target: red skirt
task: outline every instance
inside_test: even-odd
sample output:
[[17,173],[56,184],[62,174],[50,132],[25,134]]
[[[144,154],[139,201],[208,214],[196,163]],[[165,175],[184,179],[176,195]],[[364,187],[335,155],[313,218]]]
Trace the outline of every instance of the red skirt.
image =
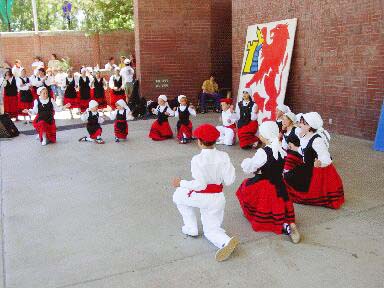
[[193,126],[191,121],[189,121],[188,125],[185,125],[181,124],[179,129],[178,130],[177,138],[180,140],[181,140],[185,137],[186,139],[190,139],[192,138],[192,134]]
[[75,108],[80,108],[80,99],[78,97],[74,98],[68,98],[64,97],[63,105],[71,104],[70,109]]
[[128,124],[126,120],[115,120],[114,125],[114,129],[115,137],[119,139],[126,139],[128,135]]
[[33,100],[30,102],[25,102],[21,101],[20,92],[18,95],[18,111],[19,115],[25,116],[29,115],[22,112],[25,109],[32,109],[34,105]]
[[246,217],[251,224],[253,229],[260,232],[272,232],[278,234],[283,234],[283,224],[285,223],[290,224],[295,222],[295,216],[293,204],[290,200],[287,201],[277,196],[276,188],[269,181],[264,179],[247,186],[247,181],[250,180],[246,178],[237,190],[236,195],[239,201],[245,217]]
[[291,170],[297,166],[303,164],[303,160],[301,155],[297,152],[291,150],[287,150],[287,154],[284,160],[284,171],[286,172]]
[[96,139],[102,135],[102,128],[98,128],[100,129],[97,129],[94,133],[90,134],[90,138],[95,140]]
[[115,107],[115,103],[119,100],[123,100],[126,101],[126,96],[124,92],[122,95],[117,95],[114,90],[111,89],[110,92],[110,101],[111,107]]
[[31,89],[32,95],[34,100],[38,99],[39,97],[37,93],[37,89],[34,85]]
[[308,192],[297,191],[293,188],[287,184],[286,185],[290,198],[295,203],[318,206],[322,206],[334,209],[340,208],[344,202],[344,193],[343,184],[341,178],[332,163],[329,166],[321,168],[313,168],[313,172]]
[[238,128],[238,132],[239,144],[241,148],[246,148],[254,144],[259,141],[259,139],[255,134],[257,133],[258,127],[258,122],[256,121],[249,121],[251,122],[246,125],[245,125],[240,128]]
[[39,135],[40,141],[41,143],[43,136],[43,134],[46,134],[46,137],[48,141],[52,143],[56,143],[56,127],[54,119],[53,122],[50,124],[46,122],[41,120],[37,122],[38,118],[38,115],[36,115],[36,117],[33,123],[34,128],[35,128]]
[[4,94],[4,112],[8,114],[11,118],[19,116],[18,115],[18,97],[17,95],[13,96],[8,96]]
[[160,125],[157,119],[152,125],[150,130],[149,137],[150,138],[155,141],[160,141],[168,139],[173,137],[173,133],[168,121],[166,121],[161,124]]

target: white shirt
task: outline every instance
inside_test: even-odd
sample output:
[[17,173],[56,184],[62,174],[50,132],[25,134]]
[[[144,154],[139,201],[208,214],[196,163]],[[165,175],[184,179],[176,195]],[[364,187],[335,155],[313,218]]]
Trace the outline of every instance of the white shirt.
[[[90,111],[88,107],[85,112],[81,115],[80,119],[85,122],[88,121],[89,113]],[[100,124],[101,124],[105,121],[104,118],[101,117],[99,113],[98,122]],[[92,112],[91,110],[91,114],[94,115],[98,114],[98,112]]]
[[45,78],[40,78],[37,76],[31,76],[30,79],[32,86],[39,87],[43,86],[45,82],[45,85],[49,86],[51,85],[51,81],[50,81],[49,77],[46,76],[44,81],[43,79]]
[[182,180],[180,183],[180,187],[185,188],[189,190],[200,191],[205,189],[208,184],[223,184],[228,186],[234,183],[235,179],[235,169],[230,160],[229,155],[225,152],[216,150],[216,148],[212,149],[202,149],[201,153],[193,157],[191,161],[191,169],[193,181]]
[[54,76],[54,79],[58,87],[59,87],[63,90],[65,90],[66,83],[65,79],[66,81],[67,74],[62,72],[58,73]]
[[32,85],[31,82],[24,84],[23,84],[22,80],[23,78],[24,82],[26,82],[28,78],[29,77],[21,78],[23,77],[20,77],[16,78],[16,84],[19,91],[25,91],[29,90]]
[[[34,104],[33,108],[28,110],[30,115],[37,115],[38,113],[38,99],[34,100]],[[61,112],[63,110],[62,106],[58,106],[51,98],[51,102],[53,105],[54,111],[57,112]],[[39,97],[40,102],[43,104],[47,104],[49,102],[49,98],[46,99],[42,99]]]
[[[257,120],[257,114],[256,109],[257,111],[257,106],[254,102],[253,105],[251,112],[251,121],[253,121]],[[240,118],[240,110],[239,103],[237,103],[236,107],[236,111],[235,111],[237,119],[238,121]],[[250,101],[241,100],[243,101],[241,101],[243,105],[244,106],[248,106],[250,103]]]
[[39,67],[40,68],[44,68],[44,63],[41,61],[36,61],[31,64],[32,68],[34,71],[34,75],[37,75]]
[[134,70],[133,68],[129,66],[126,66],[122,68],[120,72],[120,75],[123,79],[123,83],[131,83],[133,82]]
[[235,113],[231,113],[230,109],[226,110],[228,111],[222,111],[222,119],[223,125],[227,127],[232,125],[232,124],[236,123],[237,119],[237,117]]
[[23,66],[17,67],[15,64],[12,69],[12,74],[16,77],[20,77],[21,75],[21,70],[25,68],[21,67]]
[[116,64],[111,65],[109,62],[106,64],[105,65],[105,69],[110,71],[114,70],[117,66]]
[[[267,155],[264,149],[258,149],[255,154],[252,158],[247,158],[242,161],[241,166],[244,172],[247,173],[253,173],[257,171],[257,170],[265,165],[267,161]],[[270,147],[269,145],[266,146]]]
[[169,114],[169,116],[174,116],[175,114],[173,110],[167,105],[162,106],[158,105],[154,112],[155,115],[157,115],[160,109],[161,114],[162,113],[163,113],[165,109]]
[[[115,87],[114,81],[116,78],[116,81],[119,81],[121,77],[119,75],[119,77],[115,75],[114,75],[110,77],[109,83],[109,87],[112,89],[113,89],[118,87]],[[122,86],[120,88],[122,89],[124,85],[123,86],[124,82],[122,80]]]
[[[318,155],[317,159],[321,161],[321,167],[325,167],[331,164],[332,162],[328,148],[325,142],[325,140],[320,137],[317,137],[313,142],[312,147]],[[308,143],[312,137],[316,135],[317,134],[312,134],[314,135],[305,136],[301,138],[301,145],[298,151],[301,155],[304,155],[303,150],[307,147]]]
[[[194,109],[190,107],[188,107],[188,112],[189,110],[190,115],[195,116],[196,116],[196,113],[195,109]],[[180,105],[179,108],[183,113],[187,107],[186,105]],[[176,118],[179,118],[179,111],[177,108],[176,111],[173,112],[175,112],[174,115]]]
[[110,118],[111,120],[115,120],[117,115],[117,114],[122,115],[124,114],[124,110],[128,111],[126,113],[126,119],[127,121],[132,120],[133,120],[133,119],[130,108],[128,106],[127,109],[117,110],[112,111],[110,114]]

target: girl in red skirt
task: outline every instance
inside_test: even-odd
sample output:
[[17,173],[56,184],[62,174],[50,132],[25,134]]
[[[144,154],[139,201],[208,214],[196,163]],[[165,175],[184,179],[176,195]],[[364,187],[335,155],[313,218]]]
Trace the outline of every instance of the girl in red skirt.
[[190,115],[194,116],[195,118],[196,114],[196,111],[192,105],[188,103],[188,99],[185,95],[181,95],[179,96],[178,97],[179,107],[175,107],[175,117],[179,119],[177,123],[177,137],[181,144],[185,144],[191,141],[192,139],[192,130],[193,128],[192,123],[190,120]]
[[238,132],[239,144],[242,149],[248,149],[256,146],[259,140],[256,135],[258,128],[257,116],[258,108],[257,104],[253,102],[251,98],[252,92],[251,88],[245,88],[243,91],[243,100],[239,102],[236,107],[236,112],[238,120],[237,124]]
[[296,203],[320,206],[336,209],[340,208],[344,201],[344,193],[342,181],[333,164],[328,150],[329,144],[329,135],[327,131],[323,129],[323,121],[320,115],[316,112],[311,112],[303,115],[300,122],[301,134],[301,147],[290,145],[291,149],[300,153],[304,159],[304,163],[285,173],[284,176],[288,191],[292,201]]
[[126,140],[128,135],[128,125],[127,121],[132,120],[133,120],[132,114],[130,109],[124,100],[120,99],[115,103],[116,107],[116,110],[111,112],[110,117],[111,120],[115,120],[114,124],[115,142],[119,142],[123,140]]
[[11,71],[6,71],[5,76],[5,83],[3,97],[5,98],[3,99],[4,105],[4,112],[8,114],[11,118],[16,118],[16,122],[18,119],[17,120],[18,112],[18,91],[16,79],[13,75]]
[[75,108],[79,108],[80,106],[78,95],[76,89],[76,81],[71,68],[67,72],[67,76],[65,79],[64,103],[65,106],[68,102],[71,106],[70,112],[71,118],[72,120],[73,118],[73,111],[71,111]]
[[102,129],[100,125],[104,122],[104,118],[101,117],[98,112],[98,105],[97,101],[93,100],[91,100],[88,107],[85,112],[81,115],[81,120],[85,122],[87,121],[87,125],[86,127],[89,134],[89,137],[85,136],[79,139],[79,142],[93,142],[99,144],[103,144],[105,143],[101,137],[102,133]]
[[166,95],[160,95],[158,98],[158,105],[156,109],[155,108],[151,109],[153,114],[157,115],[157,120],[152,124],[149,135],[150,138],[155,141],[160,141],[172,138],[173,137],[173,133],[168,121],[168,116],[174,116],[174,111],[168,106],[167,99]]
[[120,70],[118,67],[114,69],[115,73],[114,75],[110,77],[109,84],[111,96],[111,105],[112,105],[121,99],[125,101],[126,101],[126,97],[123,85],[123,81],[121,76],[120,75]]
[[285,157],[284,168],[284,172],[288,172],[298,165],[303,164],[302,155],[295,151],[290,149],[289,146],[292,145],[296,146],[300,146],[300,135],[301,129],[294,126],[296,122],[296,117],[293,112],[289,112],[284,114],[282,118],[282,125],[283,133],[282,146],[283,150],[287,152],[287,156]]
[[279,130],[277,124],[272,121],[265,121],[260,127],[260,139],[266,146],[257,150],[253,158],[247,158],[242,162],[241,167],[245,173],[254,173],[255,177],[244,180],[238,189],[236,193],[245,217],[249,220],[254,230],[262,232],[273,232],[277,234],[287,233],[294,244],[300,242],[300,235],[295,224],[295,217],[293,204],[289,199],[282,175],[284,162],[285,153],[279,141]]
[[[18,108],[18,112],[23,116],[25,120],[25,124],[28,124],[31,119],[30,115],[22,112],[23,110],[27,109],[31,109],[33,106],[33,100],[34,102],[33,96],[31,90],[31,84],[30,79],[26,76],[26,72],[24,68],[23,67],[20,71],[21,76],[17,79],[17,86],[19,91]],[[28,121],[27,117],[29,117]]]
[[38,133],[41,145],[45,146],[48,142],[55,143],[56,141],[56,127],[54,117],[55,112],[61,112],[62,110],[70,107],[69,103],[61,107],[57,106],[55,102],[49,96],[47,87],[40,87],[37,91],[39,98],[34,101],[34,105],[32,109],[26,109],[22,112],[28,114],[32,115],[36,115],[35,119],[33,124]]
[[86,75],[87,71],[84,67],[81,70],[81,74],[78,80],[78,87],[79,95],[80,103],[79,101],[81,112],[83,112],[87,109],[89,102],[91,99],[91,82],[90,78]]
[[96,70],[95,75],[94,81],[92,83],[93,88],[94,100],[98,102],[99,104],[99,108],[102,109],[106,108],[107,106],[105,91],[107,90],[108,85],[105,79],[101,76],[101,72],[98,70]]

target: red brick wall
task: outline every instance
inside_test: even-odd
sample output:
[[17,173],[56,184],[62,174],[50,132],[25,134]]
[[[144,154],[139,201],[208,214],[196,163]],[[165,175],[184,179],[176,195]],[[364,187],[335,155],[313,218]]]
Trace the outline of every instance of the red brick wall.
[[91,66],[98,64],[103,68],[109,57],[114,56],[117,58],[123,53],[127,54],[134,51],[134,32],[116,32],[105,34],[87,36],[83,33],[70,31],[65,31],[61,32],[40,32],[37,36],[33,32],[21,33],[0,33],[0,61],[6,61],[13,65],[15,59],[21,60],[28,73],[31,73],[31,64],[36,55],[41,56],[46,65],[51,54],[56,53],[60,59],[65,57],[69,57],[74,68],[77,69],[82,65]]
[[[373,139],[375,134],[381,106],[384,96],[384,25],[383,4],[382,0],[343,1],[313,1],[309,0],[275,1],[255,1],[235,0],[232,6],[233,32],[233,76],[233,90],[237,92],[247,26],[252,24],[269,22],[291,18],[298,18],[298,22],[290,76],[287,89],[286,103],[291,106],[295,112],[317,111],[322,115],[328,129],[338,133],[362,138]],[[333,125],[328,124],[329,119],[333,119]]]
[[[226,76],[220,66],[222,59],[230,59],[231,51],[228,47],[218,53],[218,59],[214,64],[212,60],[212,48],[218,49],[215,40],[216,35],[223,39],[229,35],[222,36],[216,31],[220,21],[226,22],[224,31],[228,31],[231,7],[228,0],[220,2],[226,3],[227,11],[223,18],[219,18],[217,13],[223,13],[223,6],[214,11],[213,7],[218,1],[199,0],[195,1],[172,0],[135,0],[136,57],[139,68],[138,73],[141,83],[141,94],[148,99],[155,99],[161,94],[166,94],[170,99],[180,94],[185,94],[195,102],[203,81],[209,78],[211,71],[217,70],[221,77],[220,81],[228,81],[230,77],[230,68],[226,72]],[[169,79],[169,88],[155,88],[155,79]],[[216,23],[216,29],[213,33],[212,22]]]

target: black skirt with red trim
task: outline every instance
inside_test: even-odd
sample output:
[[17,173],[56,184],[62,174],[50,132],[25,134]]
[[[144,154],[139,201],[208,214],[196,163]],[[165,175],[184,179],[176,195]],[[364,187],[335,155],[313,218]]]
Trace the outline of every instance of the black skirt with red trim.
[[300,191],[296,190],[286,182],[287,190],[292,201],[296,203],[308,205],[321,206],[336,209],[340,208],[343,204],[345,200],[344,197],[344,192],[342,180],[338,173],[333,164],[326,167],[318,168],[314,167],[308,191]]
[[265,179],[255,182],[250,179],[245,179],[238,189],[236,194],[245,217],[246,217],[255,231],[262,232],[272,232],[278,234],[283,234],[283,224],[285,223],[290,224],[295,222],[295,215],[292,201],[288,200],[286,202],[283,198],[278,197],[276,189],[274,185],[269,180]]

